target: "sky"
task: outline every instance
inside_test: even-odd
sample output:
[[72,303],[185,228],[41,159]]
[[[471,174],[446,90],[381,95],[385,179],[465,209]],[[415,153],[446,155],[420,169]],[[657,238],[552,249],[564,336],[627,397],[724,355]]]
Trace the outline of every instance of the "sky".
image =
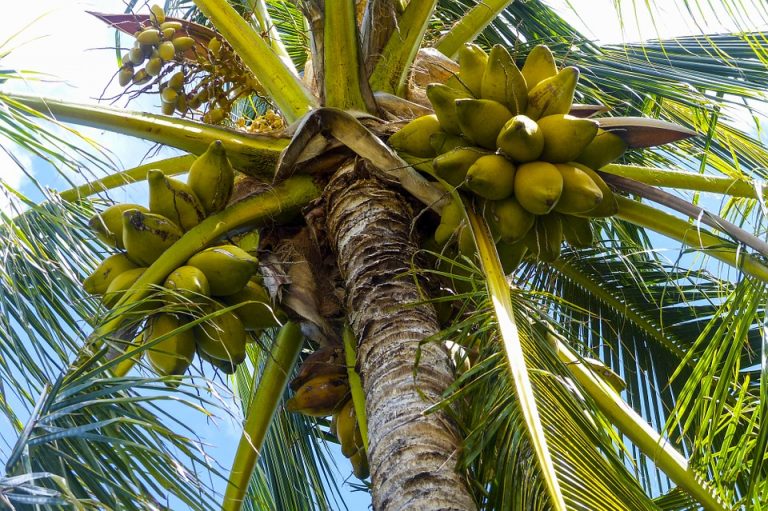
[[[124,3],[119,0],[2,0],[7,12],[14,15],[0,16],[0,43],[5,42],[4,49],[14,48],[11,53],[0,61],[0,68],[15,68],[44,71],[59,78],[52,82],[29,84],[1,84],[0,89],[39,94],[73,101],[95,103],[99,97],[111,97],[121,89],[115,84],[107,85],[116,68],[113,31],[84,11],[89,10],[113,13],[123,13]],[[623,1],[622,22],[616,12],[613,0],[552,0],[547,2],[586,34],[603,43],[612,43],[678,35],[696,32],[702,28],[712,30],[724,29],[722,15],[701,15],[699,27],[681,22],[682,1],[664,1],[650,2],[657,13],[654,24],[647,13],[644,1]],[[58,189],[68,188],[67,184],[44,162],[18,150],[0,136],[0,175],[6,184],[34,197],[37,192],[21,168],[29,172],[46,185]],[[129,168],[141,164],[152,144],[94,129],[75,127],[81,132],[99,141],[112,152],[118,168]],[[239,433],[238,426],[225,420],[218,425],[221,443],[216,455],[222,465],[228,467]],[[121,202],[141,200],[141,192],[135,188],[110,194],[113,199]],[[141,98],[131,104],[129,108],[157,112],[157,99]],[[368,500],[358,493],[349,496],[350,509],[364,509]],[[767,26],[763,19],[744,20],[758,28]],[[7,199],[0,192],[0,210],[8,208]],[[69,175],[76,181],[83,181],[85,176]],[[150,158],[167,157],[168,153]]]
[[[125,5],[119,0],[80,1],[70,0],[43,0],[25,1],[12,0],[14,16],[0,17],[0,41],[5,42],[4,49],[13,49],[2,61],[2,67],[46,72],[50,77],[44,82],[30,81],[26,83],[16,81],[4,84],[2,89],[85,103],[97,103],[99,97],[114,98],[122,89],[115,83],[109,83],[113,73],[117,70],[114,32],[85,11],[122,13]],[[139,140],[101,130],[77,126],[71,127],[102,144],[118,169],[130,168],[141,163],[153,145]],[[36,177],[48,186],[57,189],[69,189],[69,184],[55,173],[51,166],[10,146],[15,156],[22,158],[26,168],[32,168]],[[31,182],[23,179],[21,169],[7,161],[9,155],[0,153],[2,176],[12,187],[21,185],[22,191],[36,197]],[[129,105],[130,109],[158,112],[157,96],[140,98]],[[123,201],[134,198],[133,189],[126,192],[112,192],[110,198]],[[69,172],[68,176],[77,184],[89,179],[90,174],[76,175]],[[122,45],[133,44],[130,38],[122,37]],[[126,106],[126,101],[115,101],[114,106]],[[166,158],[173,153],[167,150],[160,154]],[[2,141],[3,148],[9,148],[8,142]],[[100,103],[110,105],[109,100]]]

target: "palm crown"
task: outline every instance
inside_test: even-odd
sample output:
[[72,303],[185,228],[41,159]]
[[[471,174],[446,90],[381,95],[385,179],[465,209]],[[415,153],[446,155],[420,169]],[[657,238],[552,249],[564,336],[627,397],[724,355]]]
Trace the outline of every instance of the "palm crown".
[[[17,434],[0,487],[5,504],[152,509],[171,497],[192,509],[335,509],[339,491],[327,481],[330,462],[322,443],[339,441],[357,476],[372,493],[375,508],[540,509],[723,509],[764,506],[765,450],[762,323],[768,249],[758,236],[766,152],[755,135],[729,117],[734,105],[760,105],[766,76],[763,34],[746,32],[599,47],[577,32],[542,2],[382,0],[230,3],[225,0],[197,0],[125,15],[94,14],[140,42],[121,57],[115,77],[130,95],[161,91],[161,113],[146,113],[3,93],[1,123],[17,143],[61,166],[108,166],[101,152],[87,152],[44,128],[42,115],[140,137],[192,153],[114,173],[33,204],[1,225],[6,242],[0,338],[0,409]],[[231,470],[212,463],[179,413],[228,414],[219,375],[228,373],[247,421]],[[147,178],[150,210],[124,206],[111,224],[97,193]],[[107,246],[135,276],[113,290],[99,261]],[[557,99],[537,100],[536,85],[555,75],[574,85]],[[545,166],[562,183],[555,199],[533,204]],[[584,152],[598,132],[614,138],[621,150]],[[699,192],[714,192],[726,199],[719,213],[699,207]],[[577,173],[590,204],[560,195]],[[551,72],[538,76],[525,57],[534,53],[552,57]],[[656,251],[672,238],[684,249],[672,263]],[[448,166],[445,156],[470,147],[472,162]],[[499,220],[512,207],[525,228],[518,232]],[[229,481],[223,499],[208,483],[209,475]],[[479,108],[501,104],[502,118]],[[521,185],[523,170],[535,169],[535,177]],[[101,303],[84,291],[113,297]],[[151,223],[165,218],[177,231]],[[186,183],[170,178],[188,172]]]

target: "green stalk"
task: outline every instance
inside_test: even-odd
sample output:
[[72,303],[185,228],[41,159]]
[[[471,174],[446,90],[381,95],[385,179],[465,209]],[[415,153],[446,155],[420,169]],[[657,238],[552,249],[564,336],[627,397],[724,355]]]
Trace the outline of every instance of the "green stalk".
[[743,252],[734,244],[696,226],[667,213],[658,210],[652,207],[624,197],[618,196],[619,210],[616,217],[642,227],[648,228],[707,254],[758,279],[768,282],[768,267],[752,256]]
[[437,0],[411,0],[404,12],[398,21],[398,25],[383,50],[369,81],[372,90],[385,92],[403,96],[409,71],[422,42],[430,18],[435,8]]
[[628,178],[650,185],[667,188],[684,189],[730,195],[735,197],[758,198],[765,196],[765,192],[755,183],[745,179],[706,175],[682,171],[630,165],[609,164],[599,170],[606,173]]
[[[315,184],[310,176],[303,175],[293,177],[275,186],[267,192],[246,199],[233,205],[218,213],[210,216],[189,231],[149,267],[115,305],[114,309],[124,308],[144,298],[151,292],[152,286],[160,286],[168,275],[174,270],[185,263],[189,258],[231,230],[245,226],[255,226],[268,223],[278,216],[297,211],[319,195],[321,191]],[[91,336],[96,339],[102,338],[118,330],[123,319],[119,316],[99,326]],[[130,354],[115,369],[116,376],[124,376],[133,366],[135,362]]]
[[227,41],[265,89],[268,95],[276,104],[289,123],[296,121],[317,105],[316,100],[298,77],[291,72],[282,61],[253,29],[226,0],[194,0],[195,4]]
[[552,458],[549,451],[528,372],[514,315],[508,284],[494,243],[484,219],[468,208],[464,212],[471,228],[479,255],[489,294],[492,301],[509,367],[514,382],[516,394],[527,428],[531,445],[534,451],[551,500],[554,511],[566,511],[566,507]]
[[273,22],[266,5],[265,0],[250,0],[249,5],[253,14],[259,25],[262,32],[268,35],[271,47],[277,56],[282,60],[285,65],[293,74],[298,76],[298,73],[292,60],[283,42],[277,27]]
[[58,194],[63,201],[73,202],[81,200],[89,196],[133,183],[145,180],[147,172],[152,169],[160,169],[167,177],[187,172],[196,158],[194,155],[183,155],[145,164],[134,168],[108,175],[100,179],[88,182],[80,186],[63,191]]
[[345,360],[350,388],[357,421],[360,429],[365,451],[368,452],[368,441],[367,418],[365,404],[365,397],[360,376],[355,369],[357,364],[356,347],[356,339],[349,325],[345,325],[342,336],[344,344]]
[[284,393],[289,377],[298,358],[303,342],[303,335],[297,323],[287,322],[281,329],[270,352],[260,379],[254,374],[251,403],[248,408],[247,417],[234,459],[222,505],[222,511],[238,511],[242,508],[250,480],[254,470],[267,433],[281,398]]
[[754,250],[764,257],[768,257],[768,243],[722,217],[693,204],[675,195],[658,188],[623,177],[604,174],[603,177],[610,186],[632,194],[637,198],[647,199],[679,213],[730,236],[734,241],[746,247]]
[[459,50],[464,44],[472,42],[496,17],[498,14],[515,0],[484,0],[479,2],[471,9],[438,40],[434,47],[439,51],[450,58],[455,58]]
[[103,106],[81,104],[17,94],[6,94],[7,97],[59,120],[107,130],[156,142],[199,155],[206,151],[211,142],[221,140],[229,158],[234,167],[250,175],[272,178],[275,165],[281,151],[288,145],[289,139],[262,136],[244,135],[228,129],[167,116],[136,112]]
[[325,1],[324,23],[323,80],[325,106],[338,108],[345,110],[368,111],[363,97],[360,50],[354,0]]
[[559,358],[570,371],[572,376],[595,402],[602,413],[673,481],[692,496],[708,511],[726,511],[724,505],[700,477],[688,468],[687,460],[629,406],[621,398],[607,383],[593,374],[591,370],[576,357],[566,345],[551,335]]

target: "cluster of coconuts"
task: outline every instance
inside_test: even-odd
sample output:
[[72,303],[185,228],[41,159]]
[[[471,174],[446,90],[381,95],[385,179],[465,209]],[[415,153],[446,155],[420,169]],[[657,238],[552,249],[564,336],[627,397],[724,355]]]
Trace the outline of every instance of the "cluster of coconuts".
[[262,88],[228,45],[224,44],[221,39],[214,37],[206,41],[196,40],[187,33],[184,22],[177,20],[168,20],[162,8],[157,5],[151,5],[149,20],[134,34],[135,44],[122,58],[122,64],[117,75],[120,86],[144,86],[155,80],[159,87],[162,112],[168,116],[176,112],[182,115],[197,111],[203,111],[203,122],[217,124],[228,116],[237,98],[258,94]]
[[365,479],[369,474],[369,466],[362,436],[351,396],[343,347],[328,345],[319,348],[306,358],[302,364],[297,375],[290,383],[290,387],[295,393],[286,403],[287,410],[315,417],[323,417],[332,416],[330,432],[337,437],[343,455],[349,459],[352,465],[354,475],[360,479]]
[[[257,273],[258,260],[254,255],[257,243],[248,248],[225,244],[204,248],[167,276],[162,291],[141,306],[146,317],[136,343],[151,344],[144,352],[155,372],[161,376],[184,373],[197,355],[229,374],[245,359],[245,344],[251,337],[248,331],[259,331],[279,324],[267,291],[261,284]],[[187,183],[167,176],[159,169],[148,171],[149,208],[136,204],[114,204],[93,217],[89,223],[99,240],[120,251],[107,257],[82,283],[89,294],[101,295],[103,304],[110,308],[119,307],[123,296],[155,261],[190,229],[212,214],[222,210],[231,197],[235,173],[219,140],[215,142],[190,166]],[[210,313],[209,319],[192,325],[191,320]]]
[[[551,261],[559,256],[563,239],[575,246],[591,245],[593,236],[589,218],[612,216],[618,207],[611,190],[594,170],[618,158],[627,149],[624,141],[614,133],[600,129],[596,121],[569,115],[580,71],[574,67],[557,68],[552,52],[544,45],[535,46],[520,70],[506,48],[496,44],[488,54],[477,45],[468,44],[459,51],[459,71],[444,84],[429,84],[426,92],[435,113],[414,119],[389,138],[390,145],[413,161],[421,158],[430,163],[428,171],[449,185],[475,197],[490,226],[506,269],[513,269],[527,253],[538,260]],[[460,204],[444,207],[434,240],[442,245],[457,238],[460,250],[474,253],[473,244],[463,224]]]

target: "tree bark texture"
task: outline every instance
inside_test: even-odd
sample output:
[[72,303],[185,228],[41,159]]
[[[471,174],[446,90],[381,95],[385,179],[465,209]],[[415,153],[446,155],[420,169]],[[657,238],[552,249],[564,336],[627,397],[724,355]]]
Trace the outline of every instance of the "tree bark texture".
[[[358,342],[358,368],[363,379],[369,434],[369,459],[372,481],[373,505],[376,511],[435,510],[475,510],[476,506],[461,475],[455,471],[460,440],[454,425],[445,413],[423,414],[426,408],[440,399],[442,391],[454,380],[448,353],[442,343],[431,342],[419,347],[419,342],[439,331],[435,311],[431,305],[412,305],[421,299],[416,283],[408,275],[416,245],[410,240],[412,213],[401,192],[387,187],[376,178],[350,167],[338,172],[326,189],[327,225],[346,290],[345,305],[350,323]],[[418,371],[414,375],[417,353],[421,349]]]
[[398,10],[397,6],[398,0],[368,0],[362,23],[362,47],[366,73],[369,77],[381,55],[381,53],[397,26]]

